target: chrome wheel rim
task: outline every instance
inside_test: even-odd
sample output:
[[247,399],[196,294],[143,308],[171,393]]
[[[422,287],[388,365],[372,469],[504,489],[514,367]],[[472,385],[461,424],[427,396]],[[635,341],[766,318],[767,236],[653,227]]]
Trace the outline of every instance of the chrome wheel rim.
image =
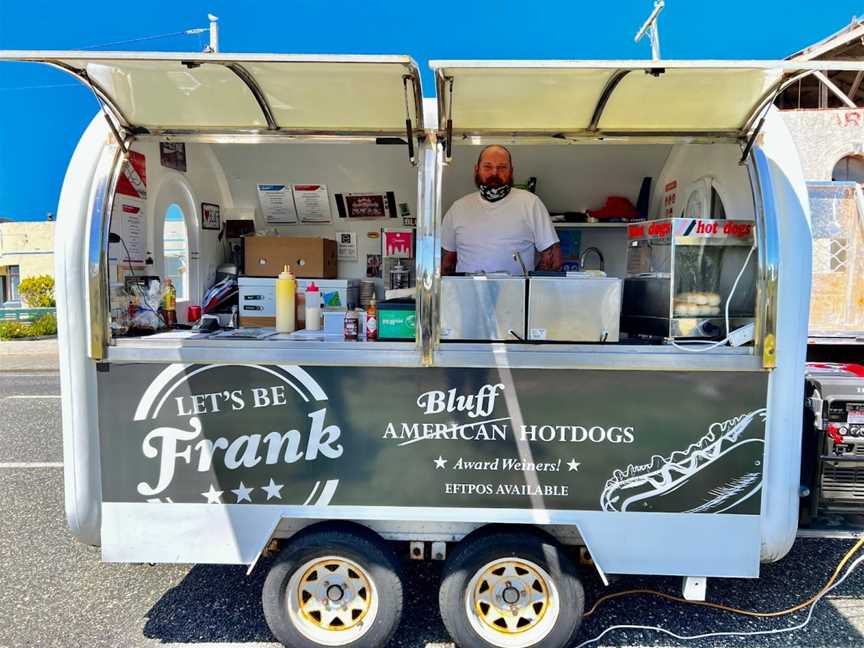
[[521,558],[507,558],[493,561],[485,565],[474,574],[466,591],[465,604],[470,624],[480,637],[491,644],[503,648],[525,648],[538,644],[548,635],[557,621],[560,611],[560,604],[557,590],[549,574],[539,565]]
[[310,560],[294,571],[289,581],[286,593],[289,616],[294,627],[308,639],[326,646],[341,646],[352,642],[363,636],[370,628],[378,612],[379,598],[373,582],[367,571],[355,562],[340,556],[326,556]]

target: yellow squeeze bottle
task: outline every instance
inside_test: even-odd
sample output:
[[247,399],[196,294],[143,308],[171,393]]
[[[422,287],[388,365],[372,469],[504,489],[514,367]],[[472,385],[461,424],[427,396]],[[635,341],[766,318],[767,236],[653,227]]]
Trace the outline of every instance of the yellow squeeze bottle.
[[295,303],[296,295],[296,282],[294,277],[291,273],[288,265],[285,265],[282,273],[279,274],[276,283],[276,331],[280,333],[289,333],[295,331],[295,327],[296,307]]

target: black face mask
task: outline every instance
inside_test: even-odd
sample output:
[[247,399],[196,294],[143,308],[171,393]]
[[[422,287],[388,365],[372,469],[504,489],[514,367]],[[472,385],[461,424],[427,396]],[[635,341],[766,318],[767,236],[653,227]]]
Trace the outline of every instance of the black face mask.
[[489,202],[496,202],[501,200],[509,194],[511,189],[510,185],[506,184],[494,187],[484,184],[479,184],[479,190],[482,198]]

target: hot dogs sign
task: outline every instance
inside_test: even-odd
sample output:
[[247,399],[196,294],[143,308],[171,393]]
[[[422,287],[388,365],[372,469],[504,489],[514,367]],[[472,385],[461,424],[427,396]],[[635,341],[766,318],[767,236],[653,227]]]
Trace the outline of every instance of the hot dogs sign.
[[543,508],[621,512],[759,513],[764,443],[766,378],[761,374],[668,372],[661,381],[648,372],[617,371],[456,369],[413,369],[271,365],[112,365],[100,374],[100,424],[104,501],[118,502],[195,503],[242,505]]

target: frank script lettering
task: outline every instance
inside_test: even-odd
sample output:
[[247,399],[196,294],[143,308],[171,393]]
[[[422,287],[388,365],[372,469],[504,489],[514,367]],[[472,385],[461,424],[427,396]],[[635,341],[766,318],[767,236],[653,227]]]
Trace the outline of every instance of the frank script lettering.
[[221,436],[215,439],[201,438],[203,427],[200,419],[196,415],[189,419],[190,431],[172,427],[158,427],[148,433],[142,443],[142,452],[146,458],[159,460],[159,476],[156,484],[152,486],[146,482],[138,483],[137,492],[144,496],[156,496],[171,485],[178,462],[193,465],[193,454],[197,472],[207,472],[217,461],[228,470],[254,467],[263,461],[267,465],[282,463],[291,464],[302,460],[314,461],[321,457],[337,460],[343,453],[343,447],[339,442],[341,431],[337,425],[325,425],[326,407],[308,414],[311,423],[303,448],[304,436],[300,430],[293,429],[286,432],[271,431],[267,434],[244,434],[231,439]]

